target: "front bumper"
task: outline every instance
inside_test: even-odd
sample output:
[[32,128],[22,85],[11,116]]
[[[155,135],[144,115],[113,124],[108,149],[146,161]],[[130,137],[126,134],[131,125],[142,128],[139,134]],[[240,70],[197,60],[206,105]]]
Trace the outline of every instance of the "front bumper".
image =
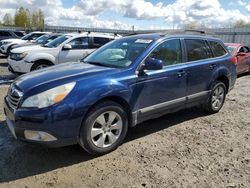
[[[4,100],[4,112],[6,116],[6,123],[9,129],[12,134],[16,139],[28,142],[40,144],[49,147],[58,147],[76,144],[78,143],[79,127],[80,125],[78,120],[73,120],[67,119],[61,120],[61,118],[53,117],[54,118],[58,118],[58,120],[53,120],[51,116],[57,115],[49,112],[45,110],[17,110],[13,110],[8,104],[6,98]],[[30,140],[25,137],[25,130],[36,131],[40,131],[51,134],[57,139],[53,141],[46,141]],[[65,114],[62,115],[65,116]]]
[[8,59],[9,69],[11,72],[16,73],[26,73],[31,71],[31,67],[33,66],[33,63],[28,63],[22,60],[21,61],[17,61],[10,59],[10,56]]
[[5,54],[7,54],[7,52],[4,46],[2,46],[4,45],[0,46],[0,53]]

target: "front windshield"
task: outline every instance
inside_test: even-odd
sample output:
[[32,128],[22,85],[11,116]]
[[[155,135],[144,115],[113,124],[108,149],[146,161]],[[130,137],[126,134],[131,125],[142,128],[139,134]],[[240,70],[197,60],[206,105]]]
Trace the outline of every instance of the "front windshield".
[[64,35],[64,36],[59,37],[44,45],[45,47],[54,48],[55,48],[61,44],[69,38],[71,37],[69,36]]
[[130,66],[136,59],[149,45],[152,41],[152,40],[145,39],[125,38],[123,39],[119,39],[105,45],[94,52],[83,60],[84,62],[97,65],[110,67],[123,68]]
[[45,35],[47,34],[43,35],[37,38],[35,41],[37,44],[43,44],[44,42],[45,40],[46,42],[49,37],[49,35]]
[[233,46],[226,46],[227,50],[229,51],[231,55],[234,55],[236,51],[237,47]]
[[26,40],[34,33],[30,33],[26,35],[21,38],[22,40]]

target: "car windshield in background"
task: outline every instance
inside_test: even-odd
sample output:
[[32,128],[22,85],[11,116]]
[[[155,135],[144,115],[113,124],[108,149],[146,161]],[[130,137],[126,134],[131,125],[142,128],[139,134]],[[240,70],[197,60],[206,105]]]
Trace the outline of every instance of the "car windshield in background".
[[120,68],[124,68],[130,66],[136,59],[149,45],[152,41],[152,40],[145,39],[141,39],[127,38],[128,39],[124,39],[116,40],[100,48],[84,59],[83,61],[90,64],[95,64],[95,65],[111,67]]
[[44,45],[45,47],[54,48],[55,48],[61,44],[69,38],[71,37],[68,36],[63,36],[59,37]]
[[31,33],[29,34],[28,34],[22,37],[21,39],[24,40],[28,40],[28,38],[33,34]]
[[238,47],[232,46],[226,46],[227,50],[229,51],[231,55],[234,55],[237,48]]
[[37,38],[36,41],[37,44],[43,44],[44,42],[45,40],[46,42],[49,37],[49,35],[45,35],[47,34],[43,35]]
[[18,31],[14,32],[18,37],[23,37],[25,35],[21,32],[16,32]]
[[43,44],[49,43],[50,42],[57,38],[58,38],[62,35],[52,35],[54,36],[50,36],[47,40],[42,43]]

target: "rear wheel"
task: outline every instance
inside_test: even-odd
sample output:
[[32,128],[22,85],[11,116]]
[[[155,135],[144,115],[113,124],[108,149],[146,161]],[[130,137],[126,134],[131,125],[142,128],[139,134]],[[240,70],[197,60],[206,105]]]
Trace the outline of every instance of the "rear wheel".
[[216,81],[213,86],[212,89],[211,93],[209,97],[209,99],[206,105],[205,106],[205,110],[210,113],[215,113],[219,112],[223,105],[225,100],[226,94],[226,87],[224,83],[220,81]]
[[126,135],[128,127],[128,120],[127,115],[123,108],[118,104],[112,101],[106,101],[97,105],[88,113],[87,117],[83,123],[81,128],[80,135],[80,144],[85,150],[91,154],[96,155],[100,155],[108,153],[116,149],[123,141]]

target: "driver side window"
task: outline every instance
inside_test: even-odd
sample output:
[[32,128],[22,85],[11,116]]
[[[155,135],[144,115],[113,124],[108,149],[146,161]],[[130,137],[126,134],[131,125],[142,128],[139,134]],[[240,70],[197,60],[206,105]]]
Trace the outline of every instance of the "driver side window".
[[156,48],[149,56],[150,58],[154,58],[160,60],[162,60],[163,66],[167,66],[177,64],[182,63],[182,53],[181,44],[179,39],[172,39],[174,40],[169,40],[165,42],[164,42],[157,47]]
[[68,43],[68,44],[72,46],[72,49],[87,49],[88,47],[88,43],[89,45],[88,41],[88,37],[81,37],[79,38],[73,39],[73,40]]

